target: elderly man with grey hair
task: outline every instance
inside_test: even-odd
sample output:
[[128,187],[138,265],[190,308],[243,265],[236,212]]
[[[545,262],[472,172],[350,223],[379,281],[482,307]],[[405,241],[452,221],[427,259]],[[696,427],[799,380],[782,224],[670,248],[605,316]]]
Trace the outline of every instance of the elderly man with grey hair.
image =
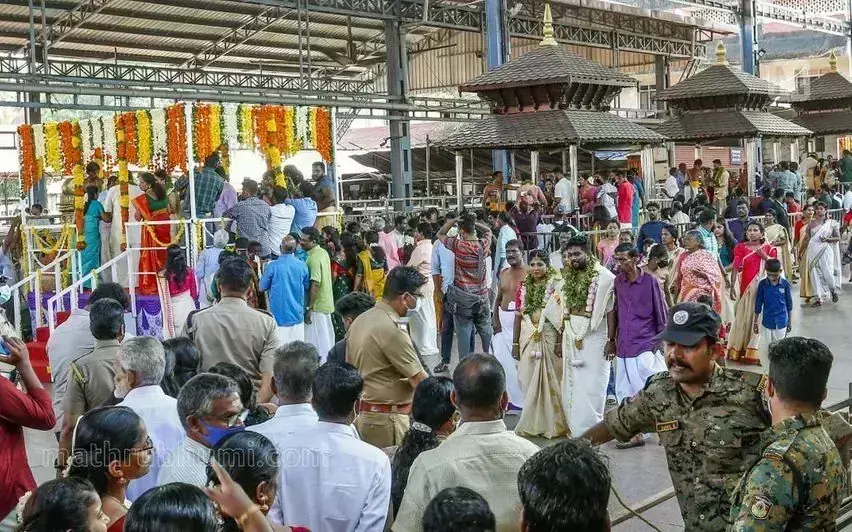
[[183,438],[174,451],[167,458],[160,471],[157,482],[159,486],[173,482],[180,482],[202,487],[207,484],[207,467],[211,448],[227,435],[244,430],[243,420],[239,417],[243,409],[237,383],[228,377],[209,373],[201,373],[188,381],[179,392],[177,400],[178,415],[185,431]]
[[174,451],[182,440],[184,431],[178,416],[176,399],[166,395],[160,385],[165,369],[165,357],[163,345],[153,337],[142,336],[127,339],[121,344],[115,363],[115,386],[114,395],[123,401],[119,405],[131,408],[140,416],[146,425],[149,437],[153,445],[152,461],[148,474],[131,482],[127,488],[126,497],[133,503],[141,494],[157,485],[157,477],[166,457]]

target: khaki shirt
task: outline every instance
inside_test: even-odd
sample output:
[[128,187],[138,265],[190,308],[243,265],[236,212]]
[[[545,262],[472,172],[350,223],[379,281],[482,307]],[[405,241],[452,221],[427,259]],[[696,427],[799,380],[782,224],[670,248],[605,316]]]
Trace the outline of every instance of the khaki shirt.
[[693,398],[685,394],[666,372],[658,373],[638,395],[606,413],[604,421],[613,436],[622,442],[639,433],[657,432],[666,452],[669,470],[681,510],[686,530],[716,532],[727,529],[730,507],[730,498],[740,478],[758,459],[762,450],[761,436],[769,426],[769,418],[762,399],[763,376],[757,374],[728,369],[716,366],[701,395]]
[[233,297],[223,297],[219,303],[191,314],[188,323],[187,334],[199,350],[201,357],[201,370],[205,371],[220,362],[229,362],[238,366],[249,374],[253,380],[256,391],[260,388],[261,374],[273,374],[275,352],[280,346],[277,324],[271,314],[249,307],[244,299]]
[[384,302],[379,302],[375,307],[360,315],[352,324],[346,338],[346,360],[358,369],[364,380],[363,401],[382,404],[406,404],[411,403],[414,391],[408,379],[420,373],[423,369],[406,328],[394,310]]
[[793,417],[773,426],[767,437],[767,444],[762,457],[746,476],[742,478],[732,498],[731,519],[733,523],[731,530],[735,532],[794,531],[826,531],[835,529],[838,513],[846,486],[846,472],[835,444],[821,424],[820,413],[809,413]]
[[92,409],[100,406],[112,397],[114,388],[115,363],[119,350],[120,344],[119,340],[95,340],[95,349],[72,362],[70,366],[70,376],[65,397],[64,410],[66,416],[80,416]]

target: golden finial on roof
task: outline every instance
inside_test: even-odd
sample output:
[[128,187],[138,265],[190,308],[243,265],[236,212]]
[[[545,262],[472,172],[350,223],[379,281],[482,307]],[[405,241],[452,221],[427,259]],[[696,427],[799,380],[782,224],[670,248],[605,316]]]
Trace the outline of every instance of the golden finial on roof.
[[720,41],[716,48],[716,64],[728,64],[726,57],[726,48],[723,42]]
[[553,36],[553,23],[550,5],[546,2],[545,6],[543,24],[543,38],[539,45],[543,46],[555,46],[558,44]]
[[832,50],[829,57],[829,63],[830,71],[835,72],[837,71],[837,64],[838,60],[836,52]]

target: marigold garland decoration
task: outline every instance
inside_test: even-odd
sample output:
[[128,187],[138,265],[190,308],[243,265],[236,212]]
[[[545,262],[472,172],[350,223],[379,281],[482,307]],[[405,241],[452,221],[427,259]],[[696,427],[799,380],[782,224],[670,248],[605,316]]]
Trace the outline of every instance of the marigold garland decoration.
[[129,180],[128,163],[126,157],[126,149],[127,147],[125,135],[126,131],[124,121],[127,114],[122,114],[117,117],[115,122],[116,142],[116,152],[119,170],[118,175],[120,195],[121,221],[122,225],[120,250],[125,252],[127,245],[127,233],[125,224],[129,221]]
[[71,175],[73,170],[74,158],[73,149],[74,151],[73,142],[74,136],[72,123],[68,121],[64,121],[57,124],[60,136],[60,143],[63,163],[61,170],[66,175]]
[[35,154],[35,147],[33,127],[28,124],[24,124],[18,127],[18,133],[20,138],[19,149],[19,154],[21,169],[20,173],[24,193],[28,192],[39,178],[38,169],[38,163]]
[[122,113],[125,148],[125,159],[130,164],[138,164],[138,140],[136,126],[136,114],[133,112]]
[[[144,226],[156,245],[156,246],[166,248],[179,243],[181,240],[185,231],[185,223],[180,223],[175,237],[168,242],[163,242],[159,240],[153,226],[145,223]],[[180,222],[184,222],[184,218],[181,218]]]
[[[209,142],[210,152],[218,150],[222,143],[222,119],[221,106],[215,104],[209,106],[209,132],[210,138]],[[206,158],[210,153],[204,156]]]
[[60,145],[60,139],[58,125],[54,122],[44,123],[45,151],[46,166],[55,171],[61,171],[62,167],[62,157]]
[[332,163],[332,158],[333,143],[332,140],[331,113],[328,108],[316,108],[316,140],[314,146],[326,163]]
[[213,149],[210,142],[211,140],[211,106],[201,104],[193,107],[192,115],[193,127],[193,156],[195,161],[203,162],[208,156],[212,154]]
[[286,148],[283,152],[287,157],[291,156],[300,150],[301,148],[296,141],[295,118],[296,113],[294,107],[284,107],[283,130],[283,143]]
[[238,135],[237,140],[242,147],[253,150],[255,145],[254,134],[253,107],[245,104],[240,104],[237,109],[237,129]]
[[135,112],[136,121],[138,166],[146,168],[151,166],[153,155],[152,124],[150,112],[146,110],[139,110]]
[[264,154],[268,143],[267,136],[268,129],[267,124],[269,116],[269,106],[257,106],[252,109],[253,115],[253,122],[254,136],[256,139],[256,145]]
[[312,147],[316,147],[317,143],[317,108],[309,108],[308,118],[309,134],[309,145]]
[[184,104],[180,103],[167,107],[166,116],[167,144],[167,173],[176,168],[186,172],[188,168],[186,138],[186,117],[184,109]]
[[85,249],[86,245],[84,226],[85,190],[85,174],[83,164],[83,155],[81,133],[81,128],[78,122],[74,121],[71,125],[72,143],[72,149],[66,156],[66,164],[70,161],[72,165],[72,171],[74,191],[74,220],[77,230],[77,242],[76,246],[79,251]]

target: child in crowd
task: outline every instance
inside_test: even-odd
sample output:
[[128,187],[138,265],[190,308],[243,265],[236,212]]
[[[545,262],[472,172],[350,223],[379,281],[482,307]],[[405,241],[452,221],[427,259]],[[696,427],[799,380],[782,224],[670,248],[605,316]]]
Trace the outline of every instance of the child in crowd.
[[761,365],[768,368],[768,345],[772,342],[784,339],[791,329],[791,314],[793,306],[790,285],[788,281],[781,276],[781,262],[777,259],[768,259],[765,266],[766,277],[759,282],[755,303],[755,311],[753,327],[755,334],[759,334],[763,325],[760,351]]

